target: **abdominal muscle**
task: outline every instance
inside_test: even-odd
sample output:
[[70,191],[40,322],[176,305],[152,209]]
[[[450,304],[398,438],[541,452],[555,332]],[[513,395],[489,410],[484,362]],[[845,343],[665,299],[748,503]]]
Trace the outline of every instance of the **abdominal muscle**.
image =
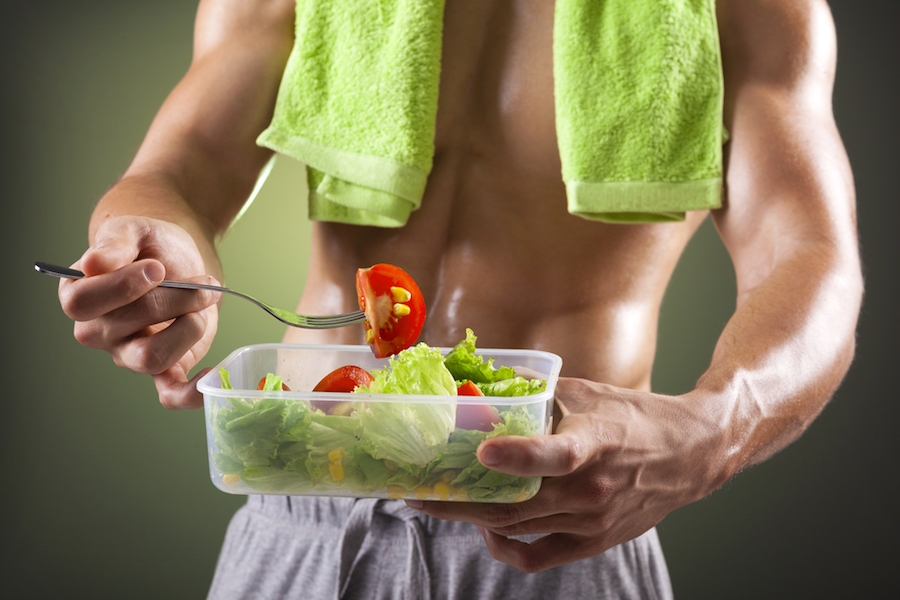
[[[385,261],[406,270],[422,289],[428,312],[420,340],[434,346],[450,346],[464,338],[466,327],[476,332],[479,347],[542,349],[563,357],[563,374],[635,389],[649,389],[660,303],[677,260],[706,213],[690,213],[683,223],[617,225],[585,220],[568,214],[554,124],[551,40],[553,4],[541,1],[501,2],[447,2],[434,164],[420,209],[414,212],[405,228],[385,229],[330,223],[313,223],[310,269],[298,310],[308,314],[327,314],[357,309],[355,270]],[[288,329],[285,342],[362,344],[362,326],[322,331]]]

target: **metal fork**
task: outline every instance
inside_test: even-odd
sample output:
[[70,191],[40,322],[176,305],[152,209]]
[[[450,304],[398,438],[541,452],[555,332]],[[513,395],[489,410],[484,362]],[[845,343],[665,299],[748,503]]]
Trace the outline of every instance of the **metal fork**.
[[[199,284],[165,280],[159,283],[160,287],[184,289],[203,289],[226,293],[248,300],[261,308],[280,321],[288,325],[301,328],[320,329],[337,328],[361,323],[366,320],[364,312],[360,311],[328,316],[312,316],[299,314],[274,307],[248,295],[223,287],[205,284]],[[37,261],[34,268],[41,273],[61,278],[77,279],[85,277],[83,272],[73,269]]]

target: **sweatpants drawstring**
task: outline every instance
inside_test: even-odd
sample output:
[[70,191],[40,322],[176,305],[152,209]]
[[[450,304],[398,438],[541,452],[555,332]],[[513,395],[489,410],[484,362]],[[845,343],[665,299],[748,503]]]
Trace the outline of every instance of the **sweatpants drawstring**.
[[340,553],[340,566],[336,600],[342,600],[347,592],[360,552],[372,526],[373,516],[376,511],[380,514],[401,520],[405,524],[407,541],[407,587],[404,595],[407,600],[431,600],[431,580],[426,561],[424,538],[424,532],[416,513],[400,502],[369,499],[356,499],[351,509],[342,534]]

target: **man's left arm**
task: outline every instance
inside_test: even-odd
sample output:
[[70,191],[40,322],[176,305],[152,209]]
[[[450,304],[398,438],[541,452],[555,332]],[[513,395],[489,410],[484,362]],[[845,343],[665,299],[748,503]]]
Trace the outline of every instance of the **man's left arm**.
[[[577,379],[561,379],[556,400],[562,415],[554,434],[532,438],[496,437],[479,447],[479,459],[487,466],[510,474],[546,476],[539,494],[520,504],[485,505],[431,502],[410,504],[433,516],[476,523],[494,557],[527,572],[537,571],[599,554],[648,530],[673,510],[704,497],[740,471],[767,458],[797,438],[819,414],[844,377],[854,353],[856,323],[862,296],[862,278],[857,244],[853,184],[848,162],[832,115],[831,96],[836,58],[833,24],[825,0],[720,0],[718,8],[726,83],[725,122],[732,136],[727,149],[726,204],[712,215],[734,263],[738,288],[737,308],[718,341],[710,366],[692,392],[676,397],[628,390]],[[507,536],[536,533],[549,534],[528,545]]]

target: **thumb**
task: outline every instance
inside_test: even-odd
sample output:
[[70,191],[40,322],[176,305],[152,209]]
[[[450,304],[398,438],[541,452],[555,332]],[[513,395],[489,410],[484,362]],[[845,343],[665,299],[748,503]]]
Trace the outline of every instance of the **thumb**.
[[480,444],[477,453],[478,460],[485,466],[497,471],[516,476],[560,476],[570,474],[579,468],[588,459],[589,451],[581,437],[573,431],[564,431],[553,434],[539,435],[530,437],[514,436],[499,436],[486,440]]
[[140,233],[125,219],[120,218],[108,221],[102,224],[95,233],[93,243],[82,256],[79,262],[80,269],[88,276],[97,275],[114,271],[130,264],[138,258],[141,250],[141,244]]

